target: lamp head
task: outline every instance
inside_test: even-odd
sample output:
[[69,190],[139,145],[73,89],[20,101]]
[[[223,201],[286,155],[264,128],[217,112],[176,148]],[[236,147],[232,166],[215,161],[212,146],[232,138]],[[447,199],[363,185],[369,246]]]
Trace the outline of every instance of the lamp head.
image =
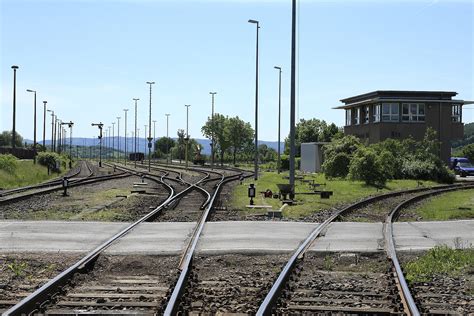
[[274,66],[275,69],[281,70],[281,67],[277,66]]
[[146,83],[152,85],[150,84],[155,84],[155,82],[151,82],[147,81]]
[[44,104],[48,103],[46,102],[48,101],[43,101]]
[[35,92],[36,94],[36,91],[29,89],[25,90],[28,92]]
[[10,67],[15,70],[19,68],[18,66],[14,65]]
[[249,19],[248,22],[250,23],[259,24],[259,21],[251,19]]

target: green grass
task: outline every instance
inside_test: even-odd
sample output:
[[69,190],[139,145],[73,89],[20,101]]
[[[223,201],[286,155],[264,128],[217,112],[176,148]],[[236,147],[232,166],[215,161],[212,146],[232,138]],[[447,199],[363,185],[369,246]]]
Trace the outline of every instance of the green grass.
[[[309,175],[304,178],[309,179],[314,179],[316,183],[326,183],[326,185],[320,187],[325,190],[331,191],[335,194],[328,199],[321,199],[319,195],[303,195],[297,193],[306,192],[312,192],[309,188],[308,184],[296,180],[295,186],[297,205],[289,206],[283,210],[283,217],[298,218],[310,215],[315,212],[333,207],[337,205],[345,204],[356,201],[367,196],[385,193],[387,192],[412,188],[417,188],[417,180],[396,180],[388,181],[385,188],[379,190],[362,182],[337,179],[325,179],[324,175],[319,174],[317,175]],[[277,199],[267,198],[263,198],[259,192],[269,189],[274,193],[278,193],[277,183],[288,183],[288,179],[283,179],[282,176],[288,176],[287,172],[279,175],[275,172],[261,172],[259,180],[255,182],[253,178],[246,179],[242,185],[237,185],[234,190],[232,198],[231,205],[234,209],[241,210],[245,214],[260,213],[264,211],[248,209],[245,206],[249,204],[249,199],[247,195],[247,188],[250,183],[256,183],[257,195],[255,199],[255,204],[260,205],[271,205],[273,209],[279,209],[282,203]],[[423,185],[428,186],[437,185],[433,182],[425,181]]]
[[472,273],[474,265],[474,248],[460,249],[452,249],[444,245],[440,246],[437,246],[431,249],[425,254],[419,258],[408,262],[403,265],[405,276],[408,282],[422,282],[429,281],[433,276],[440,275],[457,276],[466,273]]
[[464,190],[448,193],[433,197],[428,201],[413,209],[414,212],[424,220],[439,220],[437,221],[460,219],[470,219],[474,218],[474,189],[467,190]]
[[8,189],[31,185],[40,183],[50,179],[55,178],[68,171],[66,169],[60,174],[55,173],[47,174],[47,168],[38,164],[34,165],[32,160],[18,160],[18,167],[13,174],[8,173],[0,169],[0,188],[4,189]]

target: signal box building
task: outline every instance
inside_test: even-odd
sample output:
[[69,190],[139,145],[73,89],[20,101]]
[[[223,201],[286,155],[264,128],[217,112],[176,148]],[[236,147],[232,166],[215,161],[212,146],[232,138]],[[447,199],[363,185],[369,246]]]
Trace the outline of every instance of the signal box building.
[[370,143],[380,142],[388,138],[403,139],[411,136],[416,140],[422,140],[428,127],[434,128],[441,144],[440,153],[440,158],[448,163],[451,151],[451,141],[463,138],[462,106],[473,102],[453,99],[457,94],[456,92],[434,91],[398,91],[380,90],[339,100],[345,105],[335,108],[345,110],[345,118],[344,134],[358,136],[362,141],[366,140]]

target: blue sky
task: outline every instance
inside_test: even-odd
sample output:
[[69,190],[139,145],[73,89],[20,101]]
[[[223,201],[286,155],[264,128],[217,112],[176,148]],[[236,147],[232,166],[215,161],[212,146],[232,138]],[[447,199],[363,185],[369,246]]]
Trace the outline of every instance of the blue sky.
[[[98,133],[89,123],[101,121],[108,125],[118,116],[124,116],[122,108],[134,109],[132,98],[139,97],[139,127],[143,136],[144,125],[148,122],[148,87],[145,81],[154,81],[152,118],[158,121],[156,135],[166,135],[166,113],[170,113],[170,135],[175,136],[177,129],[186,127],[185,104],[190,104],[190,137],[202,138],[200,130],[211,110],[210,91],[217,91],[216,112],[239,117],[254,124],[255,25],[247,23],[248,18],[260,20],[260,82],[259,139],[277,140],[278,73],[272,66],[279,65],[283,67],[282,139],[289,133],[289,87],[291,6],[289,1],[211,0],[145,1],[0,0],[0,66],[0,130],[11,129],[12,105],[12,65],[18,65],[17,80],[17,131],[28,139],[33,137],[32,119],[33,96],[25,91],[29,88],[38,90],[38,116],[42,119],[42,100],[48,100],[48,104],[62,120],[75,121],[74,136],[93,137]],[[299,71],[298,118],[319,118],[343,126],[344,112],[330,109],[339,104],[339,99],[374,90],[389,89],[428,90],[453,90],[459,93],[458,98],[474,100],[473,28],[474,1],[403,1],[362,1],[348,0],[318,1],[302,0],[299,5]],[[465,110],[464,122],[474,122],[474,110]],[[129,112],[129,131],[132,127],[132,113]]]

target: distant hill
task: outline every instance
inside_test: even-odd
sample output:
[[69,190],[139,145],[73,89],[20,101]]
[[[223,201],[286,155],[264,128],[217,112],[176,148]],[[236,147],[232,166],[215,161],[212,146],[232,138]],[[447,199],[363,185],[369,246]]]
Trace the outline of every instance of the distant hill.
[[[100,141],[96,138],[78,138],[72,137],[72,146],[98,146]],[[117,143],[117,137],[115,137],[114,141],[110,138],[103,138],[102,143],[103,146],[112,146],[116,149],[124,150],[125,146],[125,138],[121,136],[119,140],[120,146]],[[210,140],[206,139],[195,139],[202,147],[202,153],[208,156],[211,152],[210,147]],[[147,150],[147,140],[144,138],[138,138],[137,141],[137,147],[138,151],[142,151]],[[273,149],[277,150],[278,146],[278,141],[267,141],[259,140],[259,145],[264,144]],[[133,138],[127,138],[127,151],[130,152],[133,147]],[[49,146],[51,143],[50,139],[45,141],[46,146]],[[280,144],[282,153],[284,148],[284,144],[282,141]],[[25,139],[26,143],[31,144],[32,140]],[[69,139],[68,137],[66,144],[69,147]],[[42,144],[42,139],[38,143]]]

